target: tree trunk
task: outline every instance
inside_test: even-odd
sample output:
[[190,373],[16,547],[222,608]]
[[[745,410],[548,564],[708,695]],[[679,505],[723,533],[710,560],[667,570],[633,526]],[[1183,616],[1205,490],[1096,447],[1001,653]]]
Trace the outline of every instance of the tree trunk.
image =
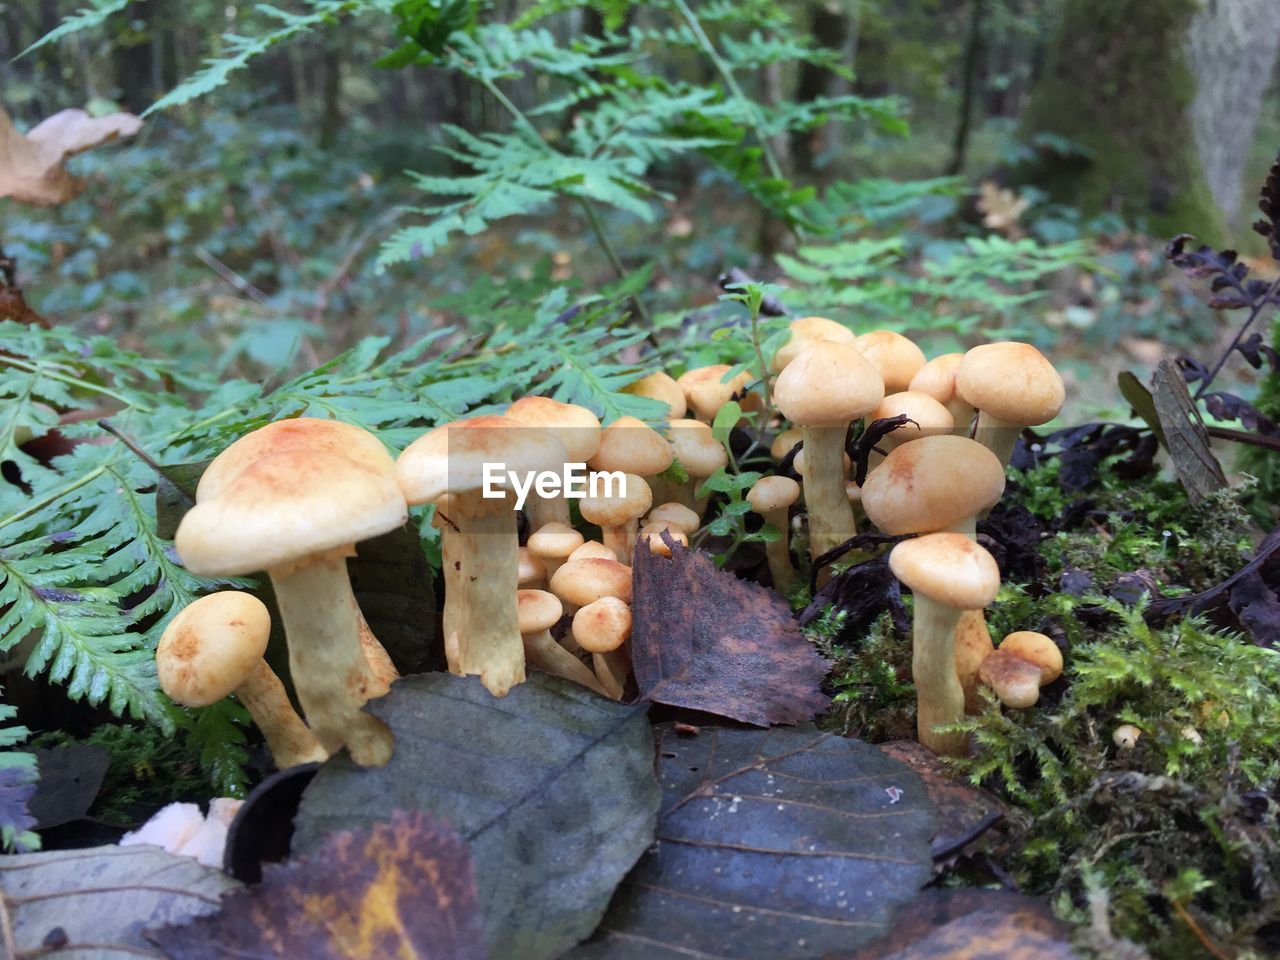
[[1195,232],[1212,241],[1221,231],[1221,220],[1204,183],[1193,140],[1189,110],[1196,84],[1184,57],[1184,41],[1200,0],[1067,0],[1061,25],[1024,120],[1025,134],[1051,134],[1086,148],[1087,157],[1045,150],[1033,179],[1058,201],[1074,204],[1089,214],[1107,210],[1131,217],[1147,216],[1155,233]]
[[1275,0],[1206,0],[1192,22],[1187,44],[1189,64],[1198,81],[1191,111],[1196,146],[1207,184],[1220,211],[1231,226],[1240,226],[1244,168],[1252,147],[1265,92],[1269,89],[1280,46],[1280,32],[1275,21]]
[[973,117],[980,65],[983,54],[983,34],[984,0],[972,0],[971,5],[969,29],[963,65],[962,90],[959,121],[953,142],[952,156],[946,172],[950,175],[960,174],[964,169]]
[[[851,20],[842,7],[816,2],[811,7],[811,35],[816,45],[836,50],[844,49],[851,27]],[[834,76],[829,70],[805,62],[800,69],[795,98],[799,102],[809,102],[829,94]],[[817,153],[817,130],[795,132],[791,139],[791,154],[796,172],[800,174],[812,173],[814,166],[814,160]]]

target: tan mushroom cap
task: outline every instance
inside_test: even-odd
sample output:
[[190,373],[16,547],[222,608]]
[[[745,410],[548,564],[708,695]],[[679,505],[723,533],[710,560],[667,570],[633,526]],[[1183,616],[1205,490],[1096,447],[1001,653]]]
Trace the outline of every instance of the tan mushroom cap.
[[640,529],[637,536],[637,540],[646,542],[652,554],[668,557],[672,555],[672,551],[662,536],[665,532],[673,542],[687,547],[689,542],[688,537],[683,530],[668,521],[650,522]]
[[956,373],[965,354],[957,352],[940,355],[930,360],[913,376],[908,386],[908,390],[927,394],[946,406],[956,394]]
[[802,432],[799,428],[793,427],[779,433],[772,442],[770,449],[771,456],[777,461],[781,461],[803,439]]
[[913,341],[893,331],[879,330],[858,336],[854,345],[881,374],[886,394],[907,390],[912,379],[925,364],[926,359],[922,351]]
[[362,428],[339,421],[310,417],[301,417],[272,422],[244,435],[225,448],[207,467],[198,482],[196,496],[198,501],[213,498],[248,465],[266,456],[292,450],[311,450],[340,454],[360,465],[377,472],[391,473],[396,463],[385,446],[375,435]]
[[755,513],[766,514],[776,510],[787,509],[799,499],[801,486],[791,478],[782,476],[766,476],[757,481],[747,493],[746,499]]
[[956,436],[928,436],[899,446],[889,453],[881,464],[869,473],[862,487],[862,504],[868,518],[884,533],[895,534],[930,532],[950,527],[993,506],[1004,492],[1005,474],[998,458],[979,442]]
[[564,601],[579,606],[584,606],[603,597],[612,596],[629,603],[632,595],[632,580],[630,568],[615,560],[590,558],[568,562],[559,568],[553,576],[550,585],[552,591]]
[[517,610],[520,634],[533,634],[549,629],[557,623],[563,615],[563,605],[559,598],[547,591],[532,589],[522,589],[517,591]]
[[615,484],[612,496],[584,497],[578,501],[581,514],[586,521],[604,527],[616,527],[638,519],[652,507],[652,493],[648,484],[640,477],[633,474],[625,474],[621,485]]
[[[676,381],[685,394],[688,407],[704,420],[711,420],[723,405],[742,392],[751,381],[751,375],[744,371],[724,382],[723,377],[733,369],[730,365],[717,364],[689,370]],[[743,402],[744,409],[749,409],[748,404]]]
[[615,597],[604,597],[583,606],[575,613],[573,621],[573,637],[583,649],[591,653],[606,653],[618,649],[629,638],[632,626],[632,617],[630,609],[626,603]]
[[965,535],[953,533],[932,533],[897,543],[890,555],[890,567],[895,576],[915,593],[951,607],[963,610],[979,609],[988,605],[995,599],[1000,583],[1000,574],[995,560],[989,552]]
[[191,707],[204,707],[223,699],[242,684],[264,657],[271,628],[270,615],[265,605],[251,594],[235,591],[222,591],[199,598],[180,611],[165,629],[156,650],[156,665],[160,685],[167,695],[176,702]]
[[558,560],[568,558],[575,550],[583,545],[584,541],[582,534],[567,524],[554,521],[543,526],[529,535],[526,548],[537,558]]
[[560,472],[568,458],[563,445],[549,432],[503,416],[490,415],[461,420],[435,428],[409,445],[396,462],[395,478],[409,503],[414,505],[433,502],[448,493],[478,492],[484,489],[487,479],[486,464],[498,463],[521,476],[546,472]]
[[521,547],[518,551],[518,585],[523,586],[543,580],[546,574],[546,568],[543,560],[526,547]]
[[983,660],[978,672],[979,681],[993,690],[1004,705],[1013,709],[1026,709],[1038,702],[1042,683],[1039,667],[1013,654],[998,649]]
[[646,519],[648,524],[667,523],[685,533],[691,535],[701,527],[701,518],[695,511],[683,504],[675,502],[667,502],[651,509]]
[[673,453],[669,443],[659,434],[638,418],[623,415],[602,430],[600,449],[588,462],[593,470],[598,471],[631,473],[640,476],[651,476],[661,473],[671,465]]
[[549,431],[564,446],[569,462],[585,462],[595,455],[600,445],[601,423],[592,411],[579,405],[563,403],[550,398],[538,396],[527,396],[512,403],[504,415],[512,420]]
[[566,559],[570,562],[586,559],[605,559],[614,561],[618,560],[614,551],[599,541],[589,540],[584,542],[570,553]]
[[675,379],[663,372],[657,371],[623,388],[623,392],[645,397],[667,404],[669,409],[667,420],[683,418],[687,410],[687,402],[684,392]]
[[976,346],[965,354],[956,374],[957,392],[970,404],[985,414],[1007,423],[1030,426],[1038,425],[1054,418],[1061,410],[1065,397],[1065,388],[1061,377],[1039,350],[1029,344],[1007,341]]
[[905,415],[913,422],[907,423],[888,434],[882,439],[889,444],[896,445],[918,439],[924,436],[949,434],[954,426],[953,416],[945,406],[926,393],[908,390],[887,395],[877,408],[865,417],[868,422]]
[[728,464],[728,453],[724,446],[716,439],[710,426],[702,421],[691,419],[676,419],[669,424],[667,435],[674,455],[686,469],[691,477],[706,478]]
[[402,526],[408,520],[405,499],[391,474],[365,469],[341,454],[297,449],[261,458],[246,467],[220,490],[217,497],[199,502],[183,517],[175,537],[175,547],[186,569],[201,576],[232,576],[272,569],[320,552],[366,540]]
[[784,416],[797,426],[816,426],[837,425],[862,418],[879,404],[884,396],[884,385],[879,373],[853,345],[816,341],[807,346],[778,376],[775,382],[773,397]]
[[835,321],[816,316],[810,316],[796,319],[790,323],[790,338],[775,354],[770,365],[771,371],[776,373],[788,366],[811,341],[825,341],[843,343],[854,343],[856,336],[850,329]]
[[999,646],[999,650],[1034,664],[1039,668],[1041,684],[1048,684],[1060,677],[1064,667],[1062,652],[1050,637],[1042,633],[1031,631],[1017,631],[1006,636]]

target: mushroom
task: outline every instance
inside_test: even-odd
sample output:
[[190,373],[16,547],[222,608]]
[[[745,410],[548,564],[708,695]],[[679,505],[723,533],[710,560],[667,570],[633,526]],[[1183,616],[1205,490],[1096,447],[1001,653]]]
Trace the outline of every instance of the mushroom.
[[533,557],[537,558],[543,563],[546,575],[549,579],[572,553],[585,542],[582,534],[567,524],[560,522],[552,522],[536,530],[528,536],[527,547]]
[[[868,425],[874,421],[905,415],[909,420],[879,439],[877,446],[888,452],[905,443],[921,439],[922,437],[948,434],[952,432],[954,421],[946,407],[928,395],[920,392],[904,391],[887,395],[877,408],[867,415],[864,422]],[[869,469],[873,469],[883,461],[883,454],[873,451],[868,460]]]
[[996,650],[984,660],[979,671],[980,681],[992,689],[1004,705],[1013,709],[1026,709],[1038,702],[1040,688],[1058,678],[1063,670],[1063,657],[1057,645],[1045,634],[1029,631],[1020,631],[1008,635]]
[[684,546],[688,546],[689,540],[684,531],[670,521],[660,521],[647,524],[639,530],[637,541],[647,545],[652,554],[668,557],[672,555],[672,551],[663,538],[663,533],[674,542]]
[[766,543],[766,556],[774,587],[779,593],[787,594],[794,584],[795,576],[789,550],[789,510],[800,496],[800,485],[790,478],[781,476],[766,476],[757,481],[748,491],[746,498],[753,511],[762,516],[765,522],[779,532],[780,537]]
[[684,417],[687,409],[687,401],[683,390],[676,381],[664,372],[658,371],[643,378],[623,388],[623,392],[645,397],[667,404],[669,409],[666,419],[670,420]]
[[569,554],[567,558],[569,562],[585,559],[605,559],[616,561],[616,554],[599,541],[587,540]]
[[[504,415],[520,423],[545,430],[555,437],[565,448],[568,463],[583,465],[598,452],[601,442],[601,422],[590,409],[577,405],[563,403],[547,397],[529,396],[512,403]],[[551,522],[570,523],[570,515],[568,503],[562,491],[544,497],[535,486],[528,495],[528,514],[531,529],[537,529]]]
[[984,610],[969,610],[962,613],[956,629],[955,642],[955,663],[957,675],[964,693],[966,712],[972,714],[981,713],[986,705],[980,691],[979,671],[983,663],[995,650],[985,619]]
[[912,672],[917,691],[918,737],[921,743],[941,755],[962,755],[967,747],[964,734],[939,732],[937,727],[957,723],[964,717],[965,697],[956,672],[954,642],[957,626],[963,611],[981,609],[995,598],[1000,582],[998,567],[992,555],[966,535],[954,533],[933,533],[898,543],[889,555],[890,568],[899,581],[912,590],[914,596]]
[[589,464],[593,471],[636,474],[649,482],[670,467],[674,455],[670,445],[659,433],[635,417],[624,416],[617,419],[602,431],[600,448]]
[[260,600],[247,592],[223,591],[200,597],[178,613],[164,630],[156,650],[156,668],[161,687],[173,701],[191,707],[206,707],[234,693],[262,732],[277,767],[283,769],[303,763],[326,760],[328,753],[295,711],[278,677],[264,661],[271,626],[269,611]]
[[974,439],[991,449],[1006,466],[1023,428],[1046,423],[1059,413],[1066,397],[1063,381],[1050,362],[1033,345],[1007,341],[976,346],[966,353],[956,372],[956,387],[960,396],[979,411]]
[[1112,739],[1116,747],[1122,750],[1133,750],[1142,734],[1141,728],[1131,724],[1121,724],[1114,729]]
[[530,551],[529,547],[521,547],[518,551],[518,583],[521,588],[528,588],[544,582],[547,576],[546,566],[541,558]]
[[629,564],[637,533],[639,518],[647,512],[652,504],[652,495],[648,484],[639,476],[625,473],[620,489],[609,495],[583,497],[579,503],[580,512],[586,521],[601,526],[604,545],[613,551],[620,562]]
[[561,600],[577,609],[609,595],[630,604],[632,592],[632,573],[629,567],[615,560],[599,558],[590,558],[564,563],[551,579],[550,588]]
[[862,507],[873,524],[884,533],[899,534],[950,531],[975,536],[977,515],[993,506],[1004,492],[1005,476],[1002,465],[988,449],[970,439],[951,435],[924,437],[893,449],[880,465],[869,473],[862,487]]
[[[516,595],[518,587],[518,534],[516,513],[505,489],[495,489],[485,464],[502,463],[505,471],[522,477],[557,469],[567,460],[564,448],[549,432],[499,416],[482,416],[439,427],[411,443],[396,463],[396,478],[410,504],[429,503],[449,494],[449,519],[459,540],[451,561],[458,565],[454,591],[445,596],[446,644],[451,633],[457,637],[458,673],[477,676],[494,696],[501,697],[524,679],[524,649],[519,629]],[[485,485],[503,496],[485,497]]]
[[857,337],[853,344],[881,375],[886,395],[907,390],[911,380],[926,363],[925,356],[918,346],[909,339],[893,331],[877,330]]
[[723,444],[716,439],[709,425],[699,420],[681,419],[670,422],[667,434],[674,456],[689,474],[689,484],[676,486],[674,492],[681,502],[701,513],[705,505],[705,498],[699,500],[697,494],[701,483],[728,464],[728,452]]
[[753,377],[745,370],[726,381],[725,377],[733,368],[728,365],[718,364],[691,369],[677,379],[677,383],[684,392],[688,407],[699,419],[711,423],[720,409],[737,395],[743,411],[758,408],[753,398],[743,393]]
[[770,362],[770,371],[776,374],[792,362],[804,348],[814,341],[824,341],[851,344],[855,342],[856,336],[853,332],[842,324],[822,317],[810,316],[794,320],[789,324],[790,334],[788,341],[777,350]]
[[791,427],[779,433],[771,443],[770,452],[774,460],[781,462],[796,445],[802,442],[803,437],[802,432],[799,428]]
[[667,502],[651,509],[646,518],[647,524],[667,523],[680,530],[688,536],[692,536],[701,527],[701,517],[696,512],[685,505],[675,502]]
[[196,575],[215,577],[242,575],[265,569],[272,583],[288,642],[291,674],[306,719],[322,746],[331,754],[346,746],[356,764],[379,767],[389,760],[394,740],[386,724],[359,709],[380,686],[370,667],[361,644],[361,616],[345,565],[357,543],[401,527],[408,517],[404,498],[391,475],[363,467],[341,454],[300,448],[260,457],[229,479],[210,497],[202,497],[182,519],[175,537],[175,548],[184,565]]
[[519,590],[517,596],[517,607],[521,633],[527,659],[545,672],[577,683],[605,696],[610,696],[591,669],[557,642],[551,635],[550,630],[563,616],[563,604],[554,594],[540,590]]
[[956,388],[956,373],[965,354],[959,353],[949,353],[938,356],[927,362],[913,377],[908,386],[909,391],[928,394],[948,409],[953,419],[953,432],[962,436],[969,436],[975,409],[959,395]]
[[773,396],[784,416],[802,429],[806,466],[803,488],[808,512],[811,555],[816,558],[856,534],[853,510],[844,492],[844,448],[849,422],[867,415],[885,396],[880,375],[853,345],[816,341],[804,349],[777,377]]
[[579,646],[592,654],[597,677],[609,696],[616,700],[622,697],[630,670],[630,661],[624,646],[631,633],[632,618],[629,606],[621,598],[606,596],[582,606],[575,614],[573,620],[573,635]]

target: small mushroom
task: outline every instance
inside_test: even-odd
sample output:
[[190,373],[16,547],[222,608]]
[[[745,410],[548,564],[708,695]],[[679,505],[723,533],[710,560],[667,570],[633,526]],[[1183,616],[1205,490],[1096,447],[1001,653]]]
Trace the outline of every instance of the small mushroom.
[[796,427],[791,427],[777,434],[770,446],[770,453],[774,460],[781,462],[792,449],[803,441],[803,433],[801,429]]
[[804,348],[814,341],[825,341],[851,344],[855,342],[856,336],[850,329],[835,321],[816,316],[811,316],[796,319],[789,324],[790,335],[788,341],[776,351],[769,365],[771,373],[778,373],[794,360]]
[[552,577],[569,556],[584,543],[583,535],[566,523],[552,522],[536,530],[528,536],[527,547],[531,554],[543,563],[547,578]]
[[637,542],[646,544],[652,554],[668,557],[672,555],[672,551],[663,538],[663,533],[674,542],[683,546],[688,546],[689,540],[685,532],[670,521],[659,521],[644,525],[638,533]]
[[980,692],[979,673],[983,663],[995,651],[983,610],[969,610],[962,614],[956,629],[955,644],[955,662],[957,675],[965,696],[965,707],[967,714],[983,713],[985,702]]
[[605,696],[610,696],[592,671],[552,637],[550,630],[563,616],[563,604],[554,594],[540,590],[520,590],[517,595],[517,606],[521,632],[527,659],[545,672],[577,683]]
[[[523,424],[545,430],[564,446],[567,458],[566,463],[584,464],[598,452],[601,442],[601,423],[592,411],[579,405],[563,403],[547,397],[529,396],[512,403],[503,416]],[[535,486],[528,495],[528,513],[530,528],[537,529],[551,522],[570,523],[569,505],[562,491],[545,497]]]
[[547,576],[546,566],[542,559],[530,551],[529,547],[521,547],[518,551],[518,583],[521,588],[533,588],[545,581]]
[[964,611],[982,609],[995,598],[1000,582],[998,565],[990,553],[964,534],[934,533],[899,542],[890,553],[890,570],[914,594],[912,671],[917,691],[918,738],[923,745],[942,755],[962,755],[967,747],[964,734],[938,732],[937,727],[957,723],[964,717],[965,697],[956,671],[954,640],[959,619]]
[[645,519],[648,524],[667,523],[682,531],[688,536],[692,536],[701,526],[701,518],[698,513],[683,504],[675,502],[667,502],[652,508]]
[[1132,724],[1121,724],[1114,729],[1112,739],[1116,747],[1122,750],[1133,750],[1142,734],[1141,729]]
[[615,489],[611,495],[591,496],[582,498],[579,502],[579,508],[584,520],[601,526],[603,543],[612,550],[620,562],[629,564],[637,535],[638,521],[652,506],[652,495],[648,485],[640,476],[625,473],[620,489]]
[[613,596],[629,604],[632,596],[632,573],[629,567],[615,560],[590,558],[564,563],[551,579],[550,588],[562,601],[576,609],[589,604],[603,597]]
[[966,353],[956,373],[957,391],[963,399],[977,409],[978,415],[974,439],[991,449],[1003,466],[1008,464],[1018,436],[1025,427],[1042,424],[1057,416],[1065,400],[1065,389],[1061,377],[1039,350],[1028,344],[1009,341],[979,345]]
[[969,436],[974,415],[974,408],[958,394],[956,387],[956,373],[965,354],[960,353],[949,353],[938,356],[927,362],[913,377],[908,386],[908,390],[927,394],[947,408],[953,419],[953,432],[960,436]]
[[623,388],[623,392],[645,397],[667,404],[669,409],[666,419],[670,420],[684,418],[687,408],[687,402],[684,392],[677,382],[665,372],[657,371]]
[[670,445],[663,436],[635,417],[623,416],[614,421],[602,431],[600,448],[588,462],[593,471],[636,475],[649,480],[666,470],[671,464],[674,456]]
[[733,368],[728,365],[718,364],[691,369],[677,379],[677,383],[684,392],[689,410],[699,419],[708,423],[714,420],[721,407],[737,396],[744,412],[757,407],[756,398],[742,393],[753,378],[745,370],[726,381],[725,377]]
[[689,476],[689,483],[675,488],[674,494],[683,503],[701,513],[705,505],[705,498],[700,503],[697,497],[698,489],[704,480],[728,465],[728,453],[724,445],[716,439],[709,425],[699,420],[681,419],[670,422],[667,434],[674,456],[686,470]]
[[1013,709],[1026,709],[1038,702],[1040,688],[1058,678],[1063,670],[1062,653],[1052,639],[1040,632],[1020,631],[1008,635],[998,648],[983,661],[979,671],[979,680],[993,690],[1004,705]]
[[249,593],[224,591],[200,597],[178,613],[164,630],[156,650],[156,668],[161,687],[173,701],[191,707],[206,707],[234,693],[262,732],[276,765],[281,769],[308,762],[325,760],[329,755],[293,708],[279,679],[263,659],[271,629],[270,616],[265,604]]
[[568,562],[586,559],[606,559],[616,561],[616,554],[599,541],[590,540],[584,542],[570,553],[567,558]]
[[886,395],[906,391],[912,379],[926,363],[924,354],[916,344],[901,334],[886,330],[877,330],[857,337],[853,344],[859,351],[881,374]]
[[794,584],[795,576],[789,549],[789,510],[800,496],[800,485],[790,478],[781,476],[767,476],[760,479],[748,491],[746,498],[753,511],[762,516],[765,522],[779,532],[780,537],[766,543],[766,557],[774,587],[779,593],[787,594]]
[[630,635],[632,624],[630,607],[620,598],[609,596],[601,598],[583,606],[575,613],[573,621],[573,636],[582,649],[592,653],[597,678],[613,700],[621,699],[630,670],[630,661],[624,646]]

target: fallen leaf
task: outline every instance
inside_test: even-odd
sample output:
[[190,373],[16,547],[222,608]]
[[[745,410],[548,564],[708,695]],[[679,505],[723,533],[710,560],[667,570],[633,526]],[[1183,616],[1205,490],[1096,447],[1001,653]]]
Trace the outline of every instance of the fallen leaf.
[[471,848],[485,932],[493,956],[536,960],[558,956],[594,930],[618,883],[652,841],[660,794],[653,774],[653,742],[644,706],[623,706],[566,681],[535,673],[500,700],[492,697],[476,679],[429,673],[404,679],[367,708],[389,724],[397,738],[390,764],[377,770],[357,767],[343,754],[326,762],[305,792],[295,824],[294,852],[304,854],[318,849],[326,834],[384,818],[394,809],[426,810],[450,823]]
[[1016,893],[978,889],[956,890],[929,890],[903,906],[894,918],[892,934],[854,951],[828,954],[823,960],[997,960],[1079,960],[1069,943],[1069,930],[1053,916],[1043,901]]
[[760,726],[803,723],[825,710],[830,700],[820,689],[830,666],[804,637],[785,600],[776,593],[717,568],[708,554],[672,543],[672,555],[666,558],[639,548],[634,554],[631,653],[641,697],[654,702],[701,711]]
[[36,825],[35,817],[28,811],[28,805],[37,788],[37,771],[26,763],[0,768],[0,830],[5,836],[12,837],[15,847],[21,851],[36,847],[36,839],[29,833]]
[[1165,360],[1159,364],[1154,375],[1152,396],[1175,472],[1193,505],[1227,485],[1224,473],[1210,447],[1210,441],[1200,416],[1188,392],[1182,373],[1173,360]]
[[0,886],[11,921],[15,944],[20,955],[40,956],[57,943],[57,955],[108,956],[115,954],[150,957],[162,955],[142,938],[145,927],[185,921],[220,909],[222,894],[240,885],[217,870],[203,866],[192,858],[173,855],[153,845],[125,847],[104,847],[6,856],[0,866]]
[[69,157],[116,138],[133,136],[141,129],[142,121],[132,114],[118,113],[96,119],[79,109],[64,110],[46,119],[24,135],[18,132],[6,110],[0,106],[0,198],[9,197],[19,202],[41,206],[59,205],[72,199],[84,189],[84,181],[65,170],[64,161]]
[[909,767],[919,776],[929,799],[933,805],[938,823],[936,832],[931,839],[931,852],[935,860],[943,859],[959,851],[979,837],[1003,817],[1003,807],[991,794],[960,779],[942,758],[915,741],[901,740],[878,745],[882,752]]
[[36,759],[39,772],[39,783],[27,806],[30,813],[35,819],[35,829],[45,829],[84,817],[96,798],[111,762],[110,750],[94,744],[73,744],[50,749],[30,749]]
[[172,960],[210,960],[229,957],[288,958],[305,956],[311,960],[360,960],[385,957],[412,960],[483,960],[486,956],[470,859],[466,846],[454,831],[428,814],[395,812],[389,821],[331,835],[313,855],[287,864],[269,866],[261,883],[235,892],[224,899],[222,911],[181,926],[169,925],[145,934]]
[[681,957],[703,960],[808,960],[826,951],[850,947],[884,934],[894,907],[912,898],[932,874],[929,840],[937,824],[918,776],[873,746],[806,727],[757,731],[704,727],[697,737],[682,736],[667,723],[656,728],[663,801],[655,844],[625,880],[594,938],[566,956],[575,960],[654,960]]

